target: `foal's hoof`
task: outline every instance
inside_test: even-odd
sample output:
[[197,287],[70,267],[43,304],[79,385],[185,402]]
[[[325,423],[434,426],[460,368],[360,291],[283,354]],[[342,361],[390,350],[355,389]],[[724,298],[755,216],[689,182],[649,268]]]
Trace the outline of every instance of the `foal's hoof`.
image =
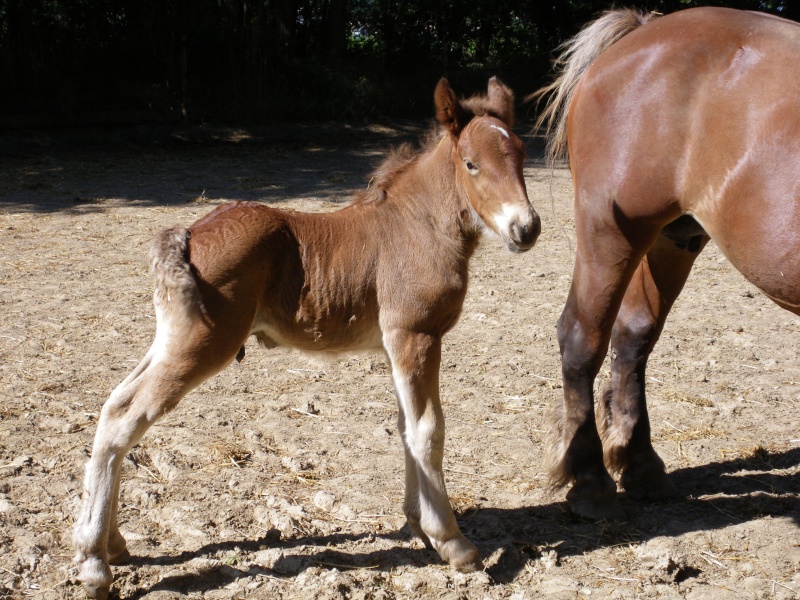
[[83,587],[86,597],[95,600],[107,600],[109,593],[110,587],[101,587],[91,586],[84,583]]
[[617,521],[624,520],[625,516],[616,495],[616,486],[609,476],[607,482],[599,482],[595,480],[587,480],[576,482],[572,488],[567,494],[567,499],[570,510],[579,517],[596,521]]
[[97,556],[90,556],[84,558],[82,557],[77,561],[79,569],[77,578],[81,583],[87,597],[92,599],[105,600],[108,598],[110,586],[113,580],[113,576],[110,567]]
[[121,565],[128,564],[131,559],[131,555],[127,548],[123,548],[122,550],[112,556],[113,555],[109,555],[109,565]]
[[466,573],[482,570],[484,567],[477,550],[464,536],[446,541],[439,549],[439,553],[442,558],[458,571]]

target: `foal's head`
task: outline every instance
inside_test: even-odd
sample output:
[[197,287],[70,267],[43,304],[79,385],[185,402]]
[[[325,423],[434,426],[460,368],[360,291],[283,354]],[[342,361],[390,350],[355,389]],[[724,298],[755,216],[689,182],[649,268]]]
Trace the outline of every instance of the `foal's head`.
[[524,144],[511,130],[513,123],[513,93],[504,85],[494,78],[489,81],[487,95],[459,101],[446,79],[440,80],[435,92],[436,117],[452,139],[459,164],[456,165],[457,176],[466,191],[470,204],[482,222],[501,237],[509,249],[516,252],[526,251],[533,246],[540,232],[540,219],[529,202],[523,176]]

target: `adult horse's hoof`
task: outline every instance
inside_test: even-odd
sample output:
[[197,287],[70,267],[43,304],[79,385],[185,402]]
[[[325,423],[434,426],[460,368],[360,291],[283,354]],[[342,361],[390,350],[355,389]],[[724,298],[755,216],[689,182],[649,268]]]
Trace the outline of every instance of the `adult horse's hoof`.
[[638,472],[624,471],[620,483],[629,497],[636,500],[649,501],[654,501],[674,497],[678,495],[678,491],[666,473],[663,471],[650,472],[641,477]]
[[566,496],[570,510],[576,515],[582,518],[598,521],[602,520],[611,521],[624,520],[625,516],[616,495],[616,486],[613,480],[607,475],[607,481],[599,481],[593,478],[576,481]]

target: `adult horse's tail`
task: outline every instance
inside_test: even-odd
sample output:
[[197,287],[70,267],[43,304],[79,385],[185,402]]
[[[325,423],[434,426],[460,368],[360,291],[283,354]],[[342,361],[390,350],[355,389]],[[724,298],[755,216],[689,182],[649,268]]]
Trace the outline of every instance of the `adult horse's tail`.
[[584,28],[575,36],[560,46],[561,53],[554,62],[557,76],[554,82],[532,94],[530,98],[540,98],[549,96],[546,106],[537,120],[536,127],[546,124],[547,147],[546,154],[549,163],[566,156],[567,146],[567,113],[576,86],[584,72],[601,53],[621,38],[653,18],[657,13],[643,13],[633,9],[621,9],[608,11]]

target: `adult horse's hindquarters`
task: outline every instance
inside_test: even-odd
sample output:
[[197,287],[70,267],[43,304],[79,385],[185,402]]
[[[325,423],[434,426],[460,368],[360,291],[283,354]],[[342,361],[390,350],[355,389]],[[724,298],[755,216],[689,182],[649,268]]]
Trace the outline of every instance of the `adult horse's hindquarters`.
[[[555,484],[574,484],[567,496],[572,509],[581,515],[600,518],[621,516],[615,484],[605,467],[621,473],[621,483],[632,496],[654,498],[673,493],[662,462],[652,447],[644,387],[646,362],[695,260],[710,238],[715,241],[734,266],[777,304],[800,315],[800,24],[767,15],[721,8],[697,8],[657,18],[629,10],[611,11],[584,29],[565,46],[559,79],[538,94],[553,94],[541,120],[548,122],[551,159],[567,150],[575,190],[576,259],[570,293],[558,325],[564,383],[563,409],[554,429],[550,468]],[[611,343],[611,380],[593,414],[593,383]]]

